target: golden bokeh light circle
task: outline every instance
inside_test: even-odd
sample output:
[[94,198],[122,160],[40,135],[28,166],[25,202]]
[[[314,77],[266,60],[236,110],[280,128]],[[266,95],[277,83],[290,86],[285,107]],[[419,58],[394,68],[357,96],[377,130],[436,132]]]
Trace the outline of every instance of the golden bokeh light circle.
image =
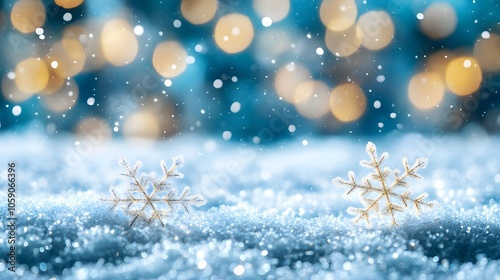
[[309,80],[311,75],[308,69],[303,66],[299,64],[293,63],[289,63],[289,64],[282,66],[278,71],[275,77],[274,84],[275,89],[278,95],[286,101],[290,103],[295,103],[295,91],[300,84]]
[[72,79],[66,79],[63,85],[57,92],[47,95],[42,95],[43,105],[51,111],[61,113],[66,111],[72,109],[77,102],[79,94],[79,89],[77,83]]
[[152,60],[153,66],[158,73],[162,76],[166,78],[171,78],[177,76],[183,72],[186,68],[187,62],[186,64],[187,53],[183,46],[179,43],[175,41],[167,41],[161,43],[156,47],[154,51]]
[[288,15],[290,7],[290,0],[275,0],[271,1],[267,0],[253,0],[253,7],[257,14],[261,17],[268,17],[274,22],[278,22],[284,19]]
[[203,24],[211,20],[215,15],[218,7],[217,0],[182,0],[180,9],[183,16],[188,21],[193,24]]
[[24,93],[28,94],[32,94],[37,93],[43,90],[46,86],[48,82],[49,78],[49,72],[47,66],[44,61],[38,58],[28,58],[18,63],[15,69],[15,82],[18,89]]
[[460,96],[468,95],[472,93],[478,89],[481,83],[482,79],[482,72],[478,62],[475,58],[466,56],[464,57],[460,57],[455,59],[448,64],[446,71],[446,83],[448,88],[454,93]]
[[320,81],[315,81],[311,80],[302,83],[298,85],[294,93],[294,98],[296,101],[294,105],[297,110],[299,114],[307,118],[312,119],[319,118],[327,114],[330,110],[329,102],[330,94],[330,89],[324,82]]
[[64,40],[55,43],[50,50],[48,55],[48,59],[50,62],[50,67],[52,67],[55,73],[64,78],[69,77],[75,76],[81,72],[85,64],[86,56],[85,51],[83,47],[77,39],[62,39]]
[[372,50],[378,50],[383,48],[387,46],[392,40],[394,36],[394,25],[391,18],[389,14],[384,11],[371,11],[362,15],[358,20],[357,26],[362,33],[362,39],[361,44],[366,48]]
[[138,111],[136,112],[126,119],[123,129],[123,133],[124,137],[132,139],[157,139],[160,135],[160,125],[157,119],[152,113],[144,110],[145,111]]
[[363,91],[357,84],[351,83],[345,83],[338,86],[333,89],[330,95],[330,109],[333,115],[339,120],[343,122],[351,122],[356,120],[360,118],[364,113],[366,109],[367,100],[365,95]]
[[347,29],[353,25],[356,19],[358,11],[357,6],[354,0],[325,0],[321,3],[320,10],[320,17],[322,22],[329,30],[337,32],[342,31]]
[[494,72],[500,70],[500,36],[491,33],[489,38],[482,38],[477,41],[474,46],[473,55],[477,60],[483,71],[488,72]]
[[419,73],[412,77],[408,86],[408,95],[411,103],[416,107],[420,109],[429,109],[433,108],[441,102],[443,98],[445,91],[445,87],[440,77],[437,73],[431,72],[423,72]]
[[429,37],[433,39],[442,39],[447,37],[452,34],[455,30],[457,25],[457,17],[454,7],[447,3],[438,2],[431,5],[425,10],[423,14],[423,18],[420,22],[420,27],[423,32]]
[[13,26],[19,31],[23,33],[30,33],[34,32],[37,28],[42,27],[45,22],[46,18],[46,13],[45,8],[42,2],[38,0],[22,0],[15,3],[12,9],[11,14],[11,21]]
[[351,55],[356,52],[359,48],[361,44],[363,36],[361,31],[355,24],[346,30],[339,32],[334,32],[330,30],[327,30],[325,36],[325,43],[329,51],[336,56],[341,57],[346,57]]
[[57,5],[66,9],[71,9],[77,7],[82,4],[84,0],[55,0],[55,2]]
[[101,47],[105,58],[112,64],[116,66],[122,66],[131,63],[135,58],[138,52],[139,48],[138,42],[129,23],[127,21],[120,19],[115,19],[107,22],[104,26],[101,35]]
[[254,36],[254,30],[252,24],[250,20],[247,16],[240,14],[234,13],[221,17],[217,23],[215,28],[214,35],[215,41],[218,47],[220,47],[223,51],[231,54],[240,52],[246,49],[250,44]]

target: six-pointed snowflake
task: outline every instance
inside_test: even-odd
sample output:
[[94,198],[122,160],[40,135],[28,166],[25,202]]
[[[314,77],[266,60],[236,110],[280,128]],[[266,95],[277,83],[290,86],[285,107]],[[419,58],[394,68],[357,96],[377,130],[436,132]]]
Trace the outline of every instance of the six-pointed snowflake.
[[186,186],[178,197],[176,194],[176,190],[172,188],[171,183],[167,181],[171,178],[182,178],[183,174],[178,172],[177,169],[183,162],[183,158],[180,156],[174,158],[171,166],[167,167],[164,161],[160,163],[163,174],[162,178],[158,178],[155,173],[145,174],[144,173],[137,177],[137,173],[142,164],[139,160],[132,169],[125,159],[120,158],[119,163],[125,170],[124,176],[130,179],[130,186],[125,196],[121,197],[111,188],[111,193],[112,197],[101,199],[107,201],[114,203],[112,209],[119,205],[123,205],[125,213],[132,217],[130,227],[140,218],[150,223],[156,220],[163,226],[165,225],[164,220],[170,217],[175,208],[179,207],[183,209],[185,213],[190,214],[189,205],[201,206],[205,204],[206,200],[200,195],[188,195],[190,188]]
[[[350,171],[348,175],[349,181],[339,177],[333,179],[334,184],[349,187],[345,195],[349,195],[356,190],[361,191],[361,198],[364,208],[355,208],[351,207],[347,210],[351,215],[356,215],[355,222],[363,220],[370,224],[370,213],[381,213],[390,217],[393,225],[397,225],[396,216],[396,212],[402,212],[412,203],[418,215],[422,206],[432,208],[435,202],[424,202],[423,200],[428,194],[424,193],[415,198],[410,197],[412,191],[406,191],[401,194],[397,193],[398,188],[409,188],[407,178],[423,179],[417,172],[421,168],[425,168],[428,159],[420,158],[410,167],[407,158],[403,158],[404,173],[402,175],[398,169],[392,170],[386,167],[382,169],[383,162],[388,157],[388,153],[384,153],[378,158],[376,151],[376,147],[373,143],[369,142],[366,146],[366,151],[370,157],[370,161],[364,160],[360,161],[361,166],[375,170],[363,178],[360,185],[356,180],[354,172]],[[386,180],[393,174],[392,182]],[[378,182],[377,186],[372,182]],[[395,202],[401,202],[397,205]]]

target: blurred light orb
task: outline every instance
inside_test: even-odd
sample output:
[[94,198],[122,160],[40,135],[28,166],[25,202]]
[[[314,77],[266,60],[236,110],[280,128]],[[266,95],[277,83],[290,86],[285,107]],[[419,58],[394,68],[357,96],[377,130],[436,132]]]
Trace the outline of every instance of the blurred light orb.
[[425,34],[429,37],[433,39],[441,39],[447,37],[453,33],[457,25],[457,17],[456,13],[454,9],[450,4],[446,3],[435,3],[431,5],[424,11],[422,20],[420,20],[420,27]]
[[254,30],[252,24],[250,20],[247,16],[240,14],[234,13],[221,17],[217,23],[215,29],[214,35],[216,43],[222,50],[226,52],[231,54],[240,52],[246,49],[250,44],[254,36]]
[[359,48],[363,39],[363,35],[360,29],[355,25],[354,25],[346,30],[340,32],[336,32],[329,30],[326,31],[325,37],[325,41],[326,45],[330,52],[336,56],[341,57],[346,57],[351,55],[356,52]]
[[155,49],[153,55],[153,66],[158,73],[162,76],[166,78],[171,78],[177,76],[183,72],[186,68],[187,62],[186,64],[187,53],[183,46],[179,43],[175,41],[167,41],[159,44]]
[[478,89],[481,83],[482,79],[482,72],[478,62],[472,57],[459,57],[450,62],[446,70],[446,83],[449,89],[454,93],[460,96],[468,95],[472,93]]
[[62,87],[56,92],[51,94],[42,96],[43,104],[45,107],[54,112],[64,112],[72,108],[76,103],[78,99],[79,93],[79,89],[77,83],[72,79],[67,79],[64,83]]
[[361,88],[357,84],[351,83],[344,83],[334,88],[330,95],[330,109],[333,115],[339,120],[343,122],[350,122],[356,120],[361,117],[364,113],[366,109],[367,100],[365,95]]
[[378,50],[383,48],[387,46],[392,40],[394,36],[394,25],[390,16],[390,15],[383,11],[371,11],[362,15],[358,20],[357,26],[362,32],[362,39],[361,44],[366,48],[370,50]]
[[51,65],[57,63],[57,67],[50,67],[61,77],[70,77],[74,76],[78,74],[82,71],[85,64],[86,55],[83,47],[78,40],[74,39],[62,39],[64,40],[55,43],[49,52],[48,57],[51,61]]
[[217,0],[182,0],[180,9],[182,14],[185,19],[191,23],[196,25],[203,24],[209,21],[214,17],[217,10]]
[[55,2],[57,5],[66,9],[71,9],[77,7],[82,4],[84,0],[55,0]]
[[145,111],[139,111],[135,113],[128,117],[124,124],[123,131],[124,137],[134,140],[139,139],[139,140],[143,139],[145,140],[150,139],[157,139],[160,135],[160,125],[158,121],[152,113],[148,111],[144,110]]
[[84,67],[82,71],[90,71],[99,69],[106,64],[106,59],[102,51],[100,39],[99,35],[102,29],[91,26],[96,24],[95,22],[89,22],[90,28],[82,25],[71,25],[66,28],[63,33],[63,40],[71,39],[79,42],[83,48],[85,56],[85,62]]
[[42,94],[51,94],[56,92],[60,90],[64,84],[66,79],[66,77],[62,77],[58,74],[56,72],[54,68],[52,67],[48,67],[49,76],[47,84],[44,89],[39,93]]
[[330,94],[330,89],[324,82],[318,81],[307,81],[298,85],[294,93],[294,97],[296,101],[295,106],[299,114],[307,118],[312,119],[319,118],[327,114],[330,110],[329,102]]
[[2,78],[1,89],[2,94],[5,99],[10,101],[13,102],[20,102],[24,101],[28,99],[33,95],[31,94],[25,93],[18,89],[18,88],[15,82],[15,79],[10,79],[7,75]]
[[483,71],[488,72],[494,72],[500,70],[500,36],[494,34],[488,33],[488,36],[484,36],[475,43],[473,53],[474,56],[477,60]]
[[31,33],[35,31],[45,23],[46,17],[46,11],[44,6],[42,2],[38,0],[20,0],[14,4],[11,13],[11,21],[13,26],[19,31],[23,33]]
[[266,17],[271,19],[271,23],[274,22],[278,22],[285,18],[288,15],[290,7],[290,0],[275,0],[271,1],[267,0],[253,0],[253,7],[257,14],[262,18],[266,18]]
[[28,94],[32,94],[37,93],[43,90],[46,86],[48,82],[49,78],[49,71],[44,61],[37,58],[29,58],[18,63],[15,69],[15,82],[18,89],[24,93]]
[[289,103],[295,103],[295,92],[298,86],[302,83],[310,80],[311,73],[304,66],[297,64],[293,63],[289,63],[279,69],[275,77],[275,81],[274,83],[275,89],[279,96]]
[[122,66],[131,63],[136,57],[139,48],[137,40],[130,25],[127,21],[119,19],[116,19],[109,21],[104,25],[101,35],[101,47],[105,58],[112,64],[116,66]]
[[414,75],[410,81],[408,88],[408,95],[410,100],[413,105],[420,109],[430,109],[434,107],[439,104],[442,100],[445,92],[445,87],[440,77],[437,73],[431,72],[424,72]]
[[342,31],[347,29],[353,25],[356,19],[358,10],[356,4],[354,0],[323,0],[320,7],[320,17],[322,22],[329,30],[337,32]]
[[76,140],[80,142],[81,144],[86,143],[87,145],[87,149],[93,148],[96,150],[91,150],[88,152],[97,151],[104,147],[110,142],[112,135],[112,131],[110,125],[105,121],[97,117],[88,117],[79,122],[76,126],[75,132]]

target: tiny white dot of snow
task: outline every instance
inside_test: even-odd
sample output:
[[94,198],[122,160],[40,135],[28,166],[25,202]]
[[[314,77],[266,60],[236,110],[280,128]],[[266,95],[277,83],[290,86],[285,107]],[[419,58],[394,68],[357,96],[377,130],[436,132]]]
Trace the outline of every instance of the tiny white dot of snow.
[[7,73],[7,77],[10,81],[11,80],[15,79],[16,76],[14,72],[9,72]]
[[174,19],[173,26],[176,28],[178,28],[182,26],[182,22],[180,20],[176,19],[175,21]]
[[71,21],[72,17],[72,14],[68,12],[63,15],[63,20],[66,21]]
[[119,128],[118,127],[114,127],[113,130],[114,132],[118,132],[119,130]]
[[160,35],[158,36],[163,36],[164,33],[161,31],[160,30],[158,34]]
[[381,122],[379,122],[378,125],[379,128],[383,128],[384,126],[385,125]]
[[19,116],[21,114],[22,110],[22,108],[18,105],[17,105],[13,107],[12,110],[12,114],[15,116]]
[[138,36],[142,35],[144,32],[144,28],[140,25],[138,25],[134,27],[134,34]]
[[39,39],[41,40],[44,40],[45,39],[45,35],[41,34],[43,35],[39,35]]
[[496,183],[500,183],[500,174],[496,174],[495,177],[495,181]]
[[289,133],[290,132],[292,133],[296,131],[296,127],[292,124],[288,126]]
[[323,55],[324,54],[324,50],[320,47],[319,46],[316,50],[316,54],[319,55]]
[[224,140],[228,140],[231,139],[232,135],[233,134],[229,131],[224,131],[222,135],[222,136]]
[[40,28],[36,28],[36,34],[38,35],[42,35],[44,33],[44,29],[39,27]]
[[418,20],[422,20],[424,17],[425,16],[421,13],[418,13],[416,16]]
[[95,98],[93,97],[89,97],[87,100],[87,104],[91,106],[93,106],[95,103]]
[[239,79],[235,76],[234,76],[230,79],[234,82],[237,82],[238,80]]
[[302,144],[303,146],[307,146],[308,145],[308,141],[306,140],[302,140]]
[[73,96],[73,91],[69,91],[68,96]]
[[241,108],[241,104],[240,103],[236,101],[235,103],[234,101],[230,107],[231,112],[233,113],[237,113],[239,112]]
[[272,19],[269,17],[266,17],[262,18],[262,24],[264,27],[268,27],[272,25]]
[[234,36],[238,36],[240,35],[240,31],[239,27],[233,27],[231,30],[231,34]]
[[172,81],[170,79],[166,79],[164,82],[164,84],[166,87],[170,87],[172,85]]
[[393,112],[393,113],[390,114],[390,116],[392,119],[396,118],[397,114]]
[[463,66],[466,68],[469,68],[471,65],[472,64],[470,60],[468,59],[467,59],[463,62]]
[[381,102],[378,100],[376,100],[373,104],[374,108],[379,109],[381,106]]
[[246,269],[242,266],[244,265],[239,265],[235,267],[233,271],[235,275],[240,276],[244,274],[245,270]]
[[385,81],[385,76],[383,75],[378,75],[376,78],[377,82],[381,83]]
[[483,31],[481,35],[483,39],[489,39],[490,37],[490,33],[487,31]]
[[222,80],[218,79],[216,79],[213,83],[214,88],[218,88],[217,89],[221,88],[223,84]]
[[344,270],[347,270],[348,271],[352,269],[352,264],[349,262],[345,262],[343,265]]
[[187,56],[186,59],[186,63],[189,64],[193,64],[195,62],[195,58],[192,56]]
[[204,260],[200,260],[200,262],[199,260],[197,264],[198,268],[199,269],[201,269],[202,270],[206,268],[207,264],[208,263]]
[[175,70],[177,68],[176,64],[173,64],[171,67],[172,70]]
[[229,37],[227,35],[223,37],[224,42],[225,41],[228,41],[229,39]]
[[378,65],[377,68],[377,69],[381,70],[382,69],[382,65]]
[[255,144],[259,144],[260,142],[260,138],[257,136],[255,136],[252,138],[252,142]]
[[75,143],[73,143],[77,146],[81,144],[80,143],[79,141],[75,141]]
[[51,63],[51,67],[55,69],[58,67],[58,62],[56,61],[52,61]]
[[203,47],[199,44],[198,43],[195,47],[195,51],[197,52],[201,52],[203,49]]

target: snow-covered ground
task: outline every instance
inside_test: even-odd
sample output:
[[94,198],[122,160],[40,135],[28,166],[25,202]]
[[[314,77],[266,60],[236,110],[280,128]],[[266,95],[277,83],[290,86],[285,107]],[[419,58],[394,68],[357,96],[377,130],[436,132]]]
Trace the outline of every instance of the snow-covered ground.
[[[304,137],[283,140],[271,145],[259,146],[186,135],[148,146],[120,140],[113,140],[100,147],[88,139],[77,145],[71,136],[50,139],[37,135],[0,135],[2,162],[0,182],[0,216],[7,217],[7,162],[16,162],[18,222],[17,237],[17,274],[19,279],[328,279],[500,279],[500,213],[498,203],[500,196],[500,139],[479,134],[474,136],[455,135],[435,137],[393,133],[380,138]],[[364,148],[368,141],[375,142],[379,152],[387,151],[391,154],[384,166],[402,169],[401,158],[405,156],[412,162],[418,157],[427,157],[429,162],[426,168],[419,171],[425,180],[410,181],[413,194],[428,193],[428,199],[439,203],[434,209],[425,211],[418,217],[411,208],[398,218],[399,227],[391,227],[383,220],[375,220],[372,227],[352,223],[352,217],[345,212],[348,207],[362,207],[357,193],[344,198],[346,188],[333,185],[332,179],[338,176],[345,178],[352,169],[360,179],[370,171],[359,165],[359,160],[368,158]],[[119,208],[111,211],[111,203],[99,199],[109,196],[110,187],[123,194],[128,188],[128,180],[119,174],[124,172],[117,163],[120,157],[127,157],[132,164],[139,159],[145,164],[140,171],[161,173],[160,160],[167,161],[179,154],[184,155],[185,165],[179,169],[186,177],[172,181],[177,190],[190,185],[192,194],[202,194],[208,202],[185,217],[180,211],[166,225],[138,223],[129,228],[130,218]],[[6,219],[2,219],[0,237],[0,279],[14,279],[5,260],[8,253]]]

